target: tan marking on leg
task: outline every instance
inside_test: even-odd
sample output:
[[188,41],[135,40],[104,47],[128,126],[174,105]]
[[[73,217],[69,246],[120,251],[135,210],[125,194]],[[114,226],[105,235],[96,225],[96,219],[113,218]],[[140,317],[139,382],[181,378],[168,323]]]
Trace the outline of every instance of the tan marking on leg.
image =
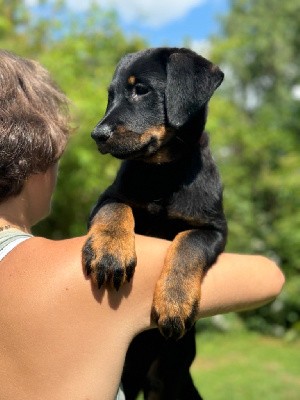
[[[98,279],[100,275],[105,275],[104,282],[116,287],[123,284],[127,280],[131,278],[136,261],[134,233],[134,220],[131,208],[125,204],[117,203],[111,203],[103,206],[93,220],[92,225],[88,234],[89,250],[93,254],[89,267],[89,271],[93,281],[99,284]],[[117,278],[118,284],[114,283]],[[119,279],[116,275],[120,275]]]
[[157,283],[155,290],[153,304],[153,314],[157,319],[157,323],[163,334],[171,327],[175,325],[180,337],[184,334],[188,325],[193,324],[201,293],[201,282],[203,275],[203,269],[204,263],[198,255],[197,257],[193,254],[180,254],[179,248],[181,241],[187,237],[189,231],[185,231],[176,236],[167,253],[162,273]]

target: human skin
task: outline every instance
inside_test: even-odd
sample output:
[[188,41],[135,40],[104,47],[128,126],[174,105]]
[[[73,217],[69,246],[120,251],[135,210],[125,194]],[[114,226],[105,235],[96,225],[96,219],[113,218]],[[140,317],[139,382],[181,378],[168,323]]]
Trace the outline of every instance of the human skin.
[[[160,272],[169,242],[137,236],[136,240],[138,263],[133,281],[119,290],[96,289],[83,274],[80,250],[85,238],[77,238],[60,241],[51,241],[41,238],[32,238],[21,244],[1,262],[0,302],[1,306],[0,361],[0,395],[1,399],[79,399],[113,399],[120,380],[124,358],[131,339],[139,332],[151,326],[150,315],[154,287]],[[232,254],[222,254],[208,273],[203,283],[198,318],[205,317],[225,312],[253,308],[271,301],[280,292],[284,278],[274,263],[263,257]]]
[[[129,343],[136,334],[154,326],[150,318],[154,289],[161,272],[164,259],[169,245],[169,241],[136,235],[137,266],[133,279],[117,291],[107,288],[97,289],[85,275],[81,260],[81,250],[86,238],[81,237],[57,241],[36,237],[31,238],[20,244],[0,262],[0,400],[50,400],[114,399],[120,381],[124,359]],[[257,307],[271,301],[280,293],[284,280],[283,274],[275,263],[265,257],[224,253],[220,255],[217,262],[208,272],[202,284],[198,318]],[[35,175],[29,178],[21,194],[0,204],[0,226],[11,224],[27,231],[48,213],[56,172],[54,168],[45,174]],[[37,191],[41,195],[37,202]]]

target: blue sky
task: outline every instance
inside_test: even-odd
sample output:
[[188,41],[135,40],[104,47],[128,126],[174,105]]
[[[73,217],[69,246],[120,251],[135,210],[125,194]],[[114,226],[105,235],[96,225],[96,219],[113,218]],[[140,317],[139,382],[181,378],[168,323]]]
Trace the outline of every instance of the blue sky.
[[[218,32],[218,28],[217,15],[225,13],[228,8],[228,0],[95,0],[102,8],[112,8],[116,9],[119,15],[119,19],[124,32],[130,35],[136,33],[140,35],[146,39],[150,46],[160,46],[164,45],[173,46],[181,46],[186,38],[192,43],[197,45],[205,42],[211,34]],[[74,11],[78,12],[82,11],[90,5],[90,0],[66,0],[70,8]],[[37,0],[24,0],[30,5],[36,5]]]
[[122,26],[127,33],[137,33],[146,38],[150,45],[155,46],[165,45],[172,46],[182,46],[183,40],[187,38],[193,42],[198,43],[204,42],[212,34],[218,32],[219,26],[217,16],[226,12],[228,8],[228,0],[205,0],[203,1],[195,1],[196,4],[176,15],[170,20],[161,18],[160,22],[155,25],[155,16],[147,18],[142,18],[137,16],[137,18],[129,18],[120,13],[120,19]]

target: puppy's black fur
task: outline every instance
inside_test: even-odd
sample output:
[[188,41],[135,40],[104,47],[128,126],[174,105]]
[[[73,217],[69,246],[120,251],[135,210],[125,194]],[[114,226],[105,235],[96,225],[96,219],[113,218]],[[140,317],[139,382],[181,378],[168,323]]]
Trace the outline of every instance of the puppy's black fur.
[[204,130],[207,113],[207,105],[214,91],[222,83],[223,75],[219,68],[204,58],[189,50],[181,48],[155,48],[127,55],[118,64],[110,86],[106,114],[91,133],[101,153],[107,153],[124,160],[114,182],[100,197],[91,215],[89,237],[83,251],[83,258],[87,272],[99,286],[109,283],[117,289],[132,277],[136,261],[134,246],[134,232],[172,240],[154,296],[152,316],[159,328],[162,335],[156,330],[143,333],[133,341],[127,354],[123,377],[126,399],[134,399],[141,388],[145,392],[145,398],[194,400],[201,398],[194,386],[189,373],[189,368],[195,355],[194,323],[199,301],[202,277],[225,247],[227,227],[222,204],[222,187],[217,169],[210,153],[208,135]]

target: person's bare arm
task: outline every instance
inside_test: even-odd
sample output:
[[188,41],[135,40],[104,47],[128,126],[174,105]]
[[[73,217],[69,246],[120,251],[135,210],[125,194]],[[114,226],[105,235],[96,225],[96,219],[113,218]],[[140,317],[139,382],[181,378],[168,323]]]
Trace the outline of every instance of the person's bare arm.
[[275,299],[281,291],[285,280],[283,274],[277,265],[272,261],[265,257],[257,255],[246,255],[238,254],[224,253],[219,256],[216,264],[209,270],[202,284],[202,295],[200,301],[200,309],[199,318],[232,311],[240,311],[247,310],[259,307]]
[[[202,293],[199,302],[199,313],[198,318],[206,317],[227,312],[245,310],[261,306],[273,300],[280,292],[284,283],[284,276],[279,267],[272,261],[266,257],[255,255],[247,255],[223,253],[219,257],[216,263],[207,273],[202,284]],[[140,328],[145,329],[151,325],[150,316],[153,292],[162,267],[163,261],[169,242],[157,239],[136,236],[136,242],[138,263],[132,285],[132,300],[135,304],[136,312],[141,312]]]
[[[258,307],[271,301],[279,294],[284,283],[284,276],[279,267],[272,261],[266,257],[255,255],[247,255],[223,253],[219,257],[217,261],[208,271],[202,283],[201,297],[199,299],[199,313],[198,318],[234,311],[239,311]],[[96,314],[101,310],[105,309],[105,304],[112,309],[114,319],[125,324],[131,337],[143,330],[155,326],[151,321],[151,310],[154,290],[162,269],[167,250],[171,242],[165,240],[136,235],[137,266],[131,282],[125,284],[117,291],[111,288],[99,290],[92,282],[86,286],[86,279],[82,279],[82,269],[76,266],[78,284],[82,287],[81,304],[87,304],[91,288],[96,300],[95,305],[91,307]],[[80,250],[85,238],[72,239],[74,254],[80,255]]]

